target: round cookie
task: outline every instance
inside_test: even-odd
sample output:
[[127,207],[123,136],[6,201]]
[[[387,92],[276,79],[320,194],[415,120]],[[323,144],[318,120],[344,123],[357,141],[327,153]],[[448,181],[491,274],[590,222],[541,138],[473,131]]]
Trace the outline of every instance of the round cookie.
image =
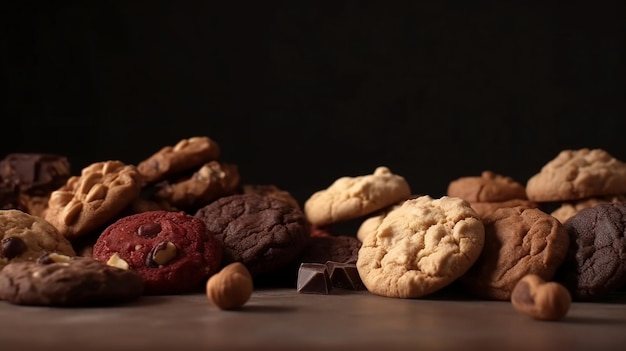
[[244,184],[242,187],[243,194],[255,193],[261,195],[273,197],[283,200],[289,203],[296,208],[301,209],[300,205],[290,192],[281,189],[274,185],[270,184],[259,185],[257,184]]
[[101,233],[93,247],[92,257],[117,267],[126,267],[137,272],[145,280],[145,294],[176,294],[188,292],[196,288],[219,269],[222,257],[222,250],[218,241],[200,219],[186,213],[160,210],[144,212],[124,217],[111,224]]
[[526,192],[525,188],[521,183],[517,182],[511,178],[487,170],[482,172],[480,176],[461,177],[449,183],[447,191],[447,196],[457,197],[461,198],[471,203],[478,202],[499,202],[516,199],[526,199]]
[[142,185],[142,179],[135,166],[125,164],[119,161],[105,161],[94,163],[86,167],[81,171],[81,175],[71,177],[63,187],[51,193],[47,208],[43,217],[56,227],[60,233],[71,240],[92,231],[114,219],[120,213],[134,200],[139,196]]
[[500,208],[507,208],[520,206],[524,206],[530,208],[540,208],[539,204],[528,200],[522,199],[513,199],[499,202],[474,202],[470,203],[471,207],[475,210],[480,218],[481,218],[494,211]]
[[328,236],[314,236],[309,239],[305,248],[299,259],[300,263],[325,263],[329,261],[344,263],[356,263],[358,256],[358,252],[361,246],[361,242],[356,237],[340,235],[338,236],[330,235]]
[[520,206],[516,207],[502,208],[488,214],[482,218],[485,228],[485,242],[481,255],[468,272],[461,277],[460,281],[471,293],[480,298],[496,300],[509,300],[514,287],[521,278],[528,274],[535,274],[547,281],[552,279],[557,269],[564,259],[569,245],[569,238],[563,225],[554,217],[538,209]]
[[309,228],[302,211],[285,201],[272,197],[255,194],[237,194],[220,198],[198,210],[195,216],[203,220],[207,227],[221,243],[224,249],[223,265],[235,262],[241,262],[247,267],[253,277],[270,274],[277,271],[285,266],[293,260],[302,252],[309,237]]
[[411,195],[410,187],[404,178],[391,172],[387,167],[377,167],[373,174],[354,177],[342,177],[333,182],[329,187],[315,193],[306,200],[304,207],[305,214],[309,222],[314,225],[321,226],[353,219],[367,215],[401,201],[408,199]]
[[626,283],[626,202],[600,204],[580,211],[565,222],[564,226],[569,236],[570,243],[566,258],[555,275],[555,279],[565,285],[576,300],[590,300],[601,298],[604,294],[623,287]]
[[33,215],[28,214],[20,210],[0,210],[0,269],[12,262],[31,261],[35,261],[42,255],[46,253],[57,253],[69,256],[75,256],[76,254],[71,244],[64,236],[59,233],[57,229],[44,219]]
[[104,305],[126,302],[141,297],[143,290],[143,281],[139,275],[132,271],[109,266],[101,262],[89,258],[76,256],[72,257],[55,254],[46,254],[36,261],[10,263],[0,273],[0,299],[13,304],[26,305],[57,306],[81,306]]
[[214,160],[203,165],[189,177],[180,180],[164,182],[157,184],[154,198],[168,203],[177,208],[188,211],[197,209],[211,202],[220,197],[233,194],[239,185],[240,177],[238,168],[235,164],[220,163]]
[[609,203],[622,202],[626,201],[626,196],[622,195],[616,195],[614,196],[609,196],[588,198],[584,199],[566,202],[562,203],[558,208],[554,209],[551,213],[551,215],[558,219],[562,223],[564,223],[570,218],[579,212],[584,209],[589,208],[602,203]]
[[356,265],[360,276],[367,290],[381,296],[404,298],[419,298],[434,292],[448,285],[465,273],[480,255],[484,242],[484,229],[483,224],[468,203],[460,198],[443,196],[437,200],[426,195],[407,200],[398,207],[388,212],[373,233],[366,234],[359,252]]
[[219,159],[221,150],[218,144],[210,138],[205,136],[198,136],[180,140],[175,146],[165,146],[146,159],[142,161],[137,165],[137,169],[147,183],[155,183],[173,176],[193,169],[200,166],[205,163]]
[[584,148],[576,150],[563,150],[557,156],[542,167],[540,171],[529,179],[526,185],[526,192],[529,200],[537,202],[571,201],[585,198],[626,193],[626,164],[618,160],[602,149],[590,149]]

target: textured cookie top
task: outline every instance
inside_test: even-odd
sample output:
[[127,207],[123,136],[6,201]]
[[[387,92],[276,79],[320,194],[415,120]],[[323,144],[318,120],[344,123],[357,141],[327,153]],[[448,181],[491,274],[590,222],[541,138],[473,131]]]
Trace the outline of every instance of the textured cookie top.
[[114,160],[94,163],[86,167],[81,171],[81,175],[71,177],[63,187],[51,193],[47,209],[44,215],[46,219],[52,224],[65,236],[71,239],[89,232],[103,225],[111,220],[133,201],[138,197],[142,184],[142,179],[135,166],[125,164],[119,161]]
[[304,210],[308,220],[312,225],[322,226],[361,217],[406,199],[410,197],[411,193],[410,187],[404,178],[391,172],[387,167],[377,167],[373,174],[354,177],[340,177],[327,188],[314,193],[305,203]]
[[572,292],[572,297],[578,300],[590,300],[598,298],[609,292],[622,287],[626,284],[626,203],[622,202],[600,204],[580,211],[565,222],[564,226],[569,234],[570,242],[569,249],[565,260],[557,272],[555,279],[563,283]]
[[364,240],[358,254],[357,267],[364,284],[369,291],[382,296],[406,298],[418,298],[431,293],[447,285],[466,272],[479,256],[484,243],[484,226],[467,202],[459,198],[445,196],[437,200],[426,195],[404,201],[401,206],[388,212],[373,233],[364,235]]
[[551,215],[558,219],[562,223],[564,223],[570,218],[582,210],[593,207],[599,204],[605,203],[626,202],[626,195],[615,195],[613,196],[608,196],[588,198],[583,199],[579,200],[564,202],[557,208],[552,211]]
[[74,256],[75,252],[69,241],[64,236],[59,233],[57,229],[44,219],[26,213],[19,210],[0,210],[0,270],[10,262],[31,261],[37,260],[42,254],[47,253],[54,252],[70,256]]
[[485,228],[485,243],[480,257],[461,280],[469,289],[475,295],[481,298],[499,300],[508,300],[515,285],[521,278],[528,274],[535,274],[548,281],[552,279],[555,272],[564,259],[569,245],[569,240],[566,230],[557,219],[538,209],[519,206],[498,209],[486,215],[482,218]]
[[217,143],[207,136],[197,136],[180,140],[175,146],[166,146],[138,164],[137,168],[147,182],[152,183],[165,179],[171,176],[200,166],[205,163],[219,159],[221,149]]
[[108,266],[103,263],[90,258],[74,256],[75,257],[44,255],[38,261],[24,262],[15,262],[8,265],[0,273],[0,299],[16,304],[26,305],[71,306],[97,305],[122,302],[137,298],[143,294],[143,281],[137,274],[131,271]]
[[626,164],[618,160],[602,149],[590,149],[585,148],[576,150],[563,150],[555,158],[544,165],[540,171],[529,179],[526,186],[527,198],[532,201],[542,202],[575,200],[590,197],[620,194],[626,193]]
[[482,172],[480,176],[461,177],[453,181],[448,185],[447,194],[449,196],[461,198],[471,203],[476,202],[498,202],[516,199],[526,199],[526,191],[524,186],[511,178],[487,170]]

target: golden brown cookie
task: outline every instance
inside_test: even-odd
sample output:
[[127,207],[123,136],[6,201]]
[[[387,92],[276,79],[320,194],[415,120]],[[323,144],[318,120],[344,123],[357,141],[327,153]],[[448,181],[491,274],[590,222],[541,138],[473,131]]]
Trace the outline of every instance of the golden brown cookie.
[[342,177],[333,182],[328,188],[316,192],[305,202],[304,209],[306,217],[311,224],[321,226],[353,219],[364,216],[411,197],[410,186],[404,178],[391,172],[387,167],[377,167],[373,174],[354,177]]
[[516,199],[526,199],[526,191],[524,186],[510,177],[505,176],[486,170],[481,173],[481,176],[469,176],[459,178],[449,183],[446,195],[461,198],[471,203],[480,202],[499,202]]
[[0,210],[0,269],[11,262],[33,261],[37,260],[40,256],[46,253],[57,253],[69,256],[75,256],[76,254],[70,242],[53,226],[45,220],[37,216],[31,215],[19,210]]
[[540,207],[538,203],[523,199],[513,199],[499,202],[474,202],[470,203],[471,207],[476,211],[480,218],[500,208],[514,207],[519,206],[524,206],[530,208],[538,208]]
[[135,166],[125,164],[120,161],[105,161],[92,164],[83,169],[80,176],[72,176],[65,185],[51,194],[45,214],[45,219],[51,223],[66,237],[71,240],[96,229],[112,220],[133,201],[138,197],[142,184],[141,177]]
[[137,168],[147,183],[154,183],[166,179],[170,177],[196,168],[208,162],[219,159],[220,153],[220,147],[215,141],[208,137],[204,136],[198,136],[180,140],[175,146],[166,146],[138,164]]
[[546,280],[551,280],[560,264],[564,261],[569,245],[569,238],[566,230],[558,220],[550,215],[538,209],[520,206],[516,207],[501,208],[488,214],[482,218],[485,228],[485,242],[481,255],[467,273],[459,279],[475,296],[486,299],[501,300],[509,300],[513,289],[519,280],[527,274],[535,274]]
[[482,250],[485,235],[483,224],[469,204],[460,198],[443,196],[437,200],[427,195],[404,201],[402,205],[390,211],[373,233],[367,234],[358,253],[357,268],[363,282],[368,291],[381,296],[405,298],[419,298],[434,292],[448,285],[466,272],[478,258]]
[[217,161],[212,161],[205,164],[201,167],[189,177],[181,180],[174,181],[157,184],[157,189],[154,195],[155,198],[169,203],[175,207],[184,210],[195,210],[215,200],[220,197],[234,194],[239,185],[240,179],[240,174],[236,165],[227,163],[221,163]]
[[571,201],[586,198],[626,193],[626,164],[612,156],[604,150],[583,148],[576,150],[563,150],[557,156],[542,167],[540,171],[529,179],[526,185],[526,192],[529,200],[539,202]]
[[626,196],[622,195],[616,195],[614,196],[609,196],[588,198],[584,199],[566,202],[562,203],[561,206],[552,211],[551,215],[558,219],[562,223],[563,223],[583,209],[590,208],[596,205],[604,203],[626,202]]

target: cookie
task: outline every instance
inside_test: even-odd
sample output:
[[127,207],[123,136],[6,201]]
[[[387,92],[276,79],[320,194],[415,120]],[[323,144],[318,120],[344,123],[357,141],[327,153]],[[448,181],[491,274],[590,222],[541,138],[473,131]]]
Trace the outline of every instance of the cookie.
[[374,232],[367,234],[358,253],[357,268],[364,285],[368,291],[381,296],[404,298],[419,298],[430,294],[448,285],[466,272],[479,257],[484,243],[484,225],[467,202],[459,198],[444,196],[438,199],[425,195],[417,198],[406,200],[398,207],[388,212]]
[[142,179],[135,166],[125,164],[119,161],[105,161],[91,164],[83,169],[80,176],[73,176],[59,189],[51,193],[47,209],[43,217],[54,225],[64,236],[71,240],[94,230],[111,221],[139,195],[142,185]]
[[321,226],[362,217],[377,211],[390,205],[408,199],[411,195],[410,187],[404,178],[391,172],[387,167],[377,167],[373,174],[354,177],[342,177],[336,180],[327,188],[316,192],[305,201],[304,208],[305,214],[309,222],[314,225]]
[[504,201],[496,202],[474,202],[470,203],[471,207],[475,210],[480,218],[481,218],[494,211],[500,208],[508,208],[513,207],[522,206],[530,208],[540,208],[539,204],[535,202],[523,199],[512,199]]
[[450,182],[447,189],[447,195],[461,198],[471,203],[478,202],[499,202],[516,199],[526,199],[526,190],[524,186],[510,177],[504,176],[487,170],[482,172],[480,176],[474,176],[462,177]]
[[498,300],[509,300],[514,287],[521,278],[528,274],[534,274],[548,281],[552,279],[557,269],[564,260],[569,244],[569,237],[563,225],[554,217],[538,209],[519,206],[499,209],[486,215],[482,219],[485,229],[485,238],[483,250],[479,258],[465,275],[460,278],[460,282],[474,295],[483,299]]
[[246,266],[254,278],[276,272],[291,262],[302,252],[309,237],[309,228],[302,211],[285,201],[271,197],[254,194],[237,194],[223,197],[201,208],[194,215],[203,220],[210,232],[214,233],[224,249],[223,265],[235,262],[241,262]]
[[12,262],[33,261],[37,259],[42,255],[46,253],[57,253],[69,256],[75,256],[76,254],[71,244],[64,236],[60,234],[56,228],[42,218],[28,214],[20,210],[0,210],[0,269]]
[[604,150],[583,148],[576,150],[563,150],[555,158],[544,165],[538,173],[529,178],[526,185],[526,192],[529,200],[537,202],[569,201],[587,198],[626,193],[626,164],[612,156]]
[[309,239],[303,252],[299,258],[300,263],[306,262],[311,263],[325,263],[328,261],[343,263],[356,263],[361,243],[356,237],[339,235],[341,236],[328,235],[330,236],[314,236]]
[[600,204],[580,211],[565,222],[564,226],[569,236],[570,243],[566,258],[556,273],[555,280],[563,283],[568,289],[575,300],[591,300],[598,299],[608,293],[626,285],[626,231],[626,202]]
[[204,136],[198,136],[180,140],[175,146],[166,146],[138,164],[137,169],[144,178],[147,183],[155,183],[186,171],[192,170],[208,162],[213,161],[218,159],[220,155],[220,147],[215,141],[208,137]]
[[572,201],[562,203],[558,208],[554,209],[551,213],[551,215],[558,219],[562,223],[564,223],[570,218],[579,212],[584,209],[589,208],[602,203],[609,203],[622,202],[626,201],[626,196],[622,195],[615,195],[613,196],[595,197]]
[[300,209],[300,205],[297,200],[293,197],[291,193],[276,186],[271,184],[266,184],[262,185],[258,184],[244,184],[242,187],[243,194],[248,194],[253,193],[261,195],[268,196],[283,200],[289,203],[293,206]]
[[89,258],[81,257],[72,257],[56,254],[46,254],[36,261],[10,263],[0,273],[0,299],[13,304],[24,305],[54,306],[58,307],[104,305],[126,302],[139,298],[143,291],[143,282],[140,276],[133,271],[120,269]]
[[25,211],[27,210],[27,206],[23,201],[23,199],[20,195],[19,187],[16,184],[0,179],[0,210],[9,209],[15,209]]
[[208,231],[203,221],[184,212],[158,211],[149,211],[121,218],[109,226],[101,233],[93,247],[92,258],[117,267],[125,267],[138,273],[144,280],[146,294],[176,294],[187,293],[198,287],[220,268],[222,257],[222,247],[211,231]]
[[60,155],[41,153],[11,153],[0,161],[0,178],[17,185],[19,187],[20,193],[35,196],[47,196],[53,191],[63,186],[71,175],[70,163],[66,157]]
[[237,165],[212,161],[203,165],[195,172],[190,177],[175,181],[166,181],[156,185],[157,189],[154,195],[155,199],[166,202],[179,209],[189,211],[194,211],[220,197],[228,195],[234,194],[239,185],[240,180],[240,176]]

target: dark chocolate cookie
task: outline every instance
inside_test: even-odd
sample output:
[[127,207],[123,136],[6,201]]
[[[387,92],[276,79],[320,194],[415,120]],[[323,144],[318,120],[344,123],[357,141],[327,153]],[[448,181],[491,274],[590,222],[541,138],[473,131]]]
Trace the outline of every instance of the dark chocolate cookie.
[[357,261],[359,248],[361,247],[361,241],[355,237],[339,235],[341,236],[312,236],[308,241],[303,253],[300,257],[300,262],[317,263],[325,263],[328,261],[343,263],[356,263]]
[[19,262],[10,263],[0,271],[0,299],[19,305],[72,306],[99,305],[126,302],[137,298],[143,294],[143,282],[140,276],[132,271],[109,266],[101,262],[88,258],[76,256],[72,257],[52,253],[44,255],[37,261]]
[[92,256],[96,259],[118,267],[126,267],[137,272],[145,281],[145,294],[176,294],[189,292],[198,287],[220,268],[222,256],[221,244],[206,227],[203,221],[184,212],[160,211],[150,211],[124,217],[111,224],[101,233],[93,247]]
[[567,220],[564,224],[570,238],[569,250],[565,260],[557,272],[555,280],[563,283],[570,291],[574,299],[581,300],[589,300],[600,298],[607,293],[622,287],[626,284],[626,202],[600,204],[582,210]]
[[209,231],[213,232],[223,246],[224,250],[223,264],[228,264],[234,262],[242,262],[248,269],[253,277],[274,272],[280,269],[295,259],[302,251],[309,236],[309,229],[302,211],[285,201],[271,197],[254,194],[238,194],[220,198],[198,210],[195,215],[204,221]]
[[8,155],[0,161],[0,178],[15,184],[19,187],[21,193],[32,195],[45,196],[64,185],[67,180],[71,175],[69,162],[67,158],[63,156],[53,154],[37,153],[13,153]]

